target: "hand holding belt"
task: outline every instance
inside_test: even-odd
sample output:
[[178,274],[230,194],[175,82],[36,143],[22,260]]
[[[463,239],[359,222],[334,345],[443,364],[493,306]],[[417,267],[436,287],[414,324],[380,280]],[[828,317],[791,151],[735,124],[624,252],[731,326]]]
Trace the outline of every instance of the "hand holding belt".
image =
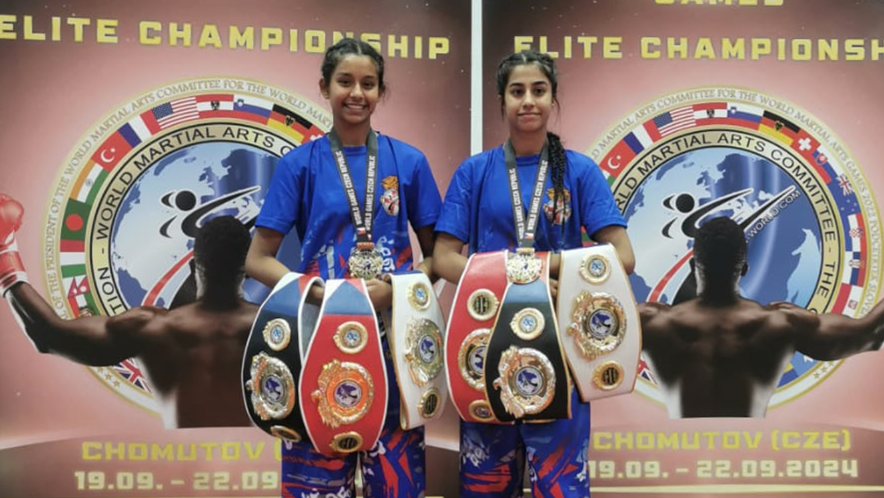
[[301,441],[306,433],[298,402],[297,385],[301,370],[302,360],[300,336],[315,326],[318,307],[305,302],[311,285],[322,285],[321,279],[292,272],[281,279],[261,306],[252,327],[246,347],[242,367],[243,393],[247,410],[254,424],[269,434],[292,441]]
[[511,280],[506,290],[489,340],[484,369],[486,382],[485,389],[496,419],[503,421],[521,420],[532,421],[545,421],[553,419],[570,418],[570,402],[571,386],[564,354],[559,338],[558,329],[548,285],[549,253],[531,254],[527,257],[536,258],[539,276],[532,279]]
[[317,451],[328,456],[372,449],[379,437],[385,421],[388,396],[386,370],[377,321],[363,279],[337,279],[328,281],[317,327],[312,337],[305,337],[306,349],[299,387],[301,410],[308,434]]
[[640,320],[629,280],[613,246],[607,243],[590,247],[563,251],[559,283],[557,316],[562,328],[562,343],[582,399],[587,401],[633,392],[641,349],[641,335]]
[[415,271],[406,274],[388,275],[393,288],[391,326],[388,330],[388,337],[401,396],[400,425],[406,430],[424,425],[426,421],[438,418],[448,397],[448,393],[443,366],[443,342],[442,329],[444,325],[441,309],[429,278],[423,272]]
[[450,312],[445,340],[445,364],[448,384],[452,402],[463,420],[473,422],[500,423],[495,417],[485,392],[485,359],[488,341],[507,284],[505,251],[487,253],[477,253],[470,256],[458,285]]

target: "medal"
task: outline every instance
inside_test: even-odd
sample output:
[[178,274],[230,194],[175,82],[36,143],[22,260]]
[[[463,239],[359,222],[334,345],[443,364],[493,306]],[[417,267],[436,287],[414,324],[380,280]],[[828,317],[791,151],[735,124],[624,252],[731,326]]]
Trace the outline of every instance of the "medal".
[[383,259],[379,252],[373,247],[370,249],[354,249],[348,260],[348,265],[351,277],[369,280],[377,278],[381,275],[383,266]]
[[535,178],[534,186],[526,218],[521,196],[514,149],[510,141],[507,141],[504,148],[505,156],[505,162],[507,167],[513,215],[518,241],[518,248],[515,253],[507,252],[506,271],[509,282],[517,284],[526,284],[532,282],[540,277],[542,268],[542,261],[535,255],[533,245],[538,222],[541,202],[548,169],[548,149],[545,143],[543,147]]
[[535,281],[540,277],[542,268],[542,260],[536,256],[532,248],[519,248],[516,253],[507,252],[506,263],[506,268],[507,278],[512,282],[518,284],[526,284]]
[[383,257],[377,249],[371,239],[377,176],[377,163],[378,147],[377,134],[370,129],[367,139],[366,180],[364,211],[360,208],[355,190],[340,140],[333,130],[327,135],[350,209],[351,221],[356,233],[356,246],[352,251],[347,263],[350,277],[368,280],[374,279],[381,276],[384,264]]
[[422,387],[439,375],[443,366],[442,345],[443,341],[442,334],[437,325],[429,319],[421,318],[413,318],[409,324],[406,339],[405,359],[408,363],[411,379],[417,386]]
[[574,340],[581,354],[588,359],[592,360],[612,352],[620,345],[624,338],[626,330],[626,317],[622,306],[616,298],[606,293],[597,293],[581,292],[574,300],[571,315],[571,323],[567,328],[569,335],[574,336]]

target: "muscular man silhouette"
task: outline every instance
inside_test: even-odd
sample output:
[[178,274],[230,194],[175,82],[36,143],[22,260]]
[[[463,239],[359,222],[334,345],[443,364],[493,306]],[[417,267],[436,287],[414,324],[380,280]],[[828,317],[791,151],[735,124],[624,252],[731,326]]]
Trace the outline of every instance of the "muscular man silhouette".
[[0,294],[8,300],[22,327],[40,352],[61,355],[81,364],[96,366],[112,365],[131,357],[138,357],[144,366],[167,428],[252,425],[243,404],[240,381],[243,352],[258,307],[242,299],[241,287],[244,276],[244,264],[250,241],[249,230],[233,216],[223,216],[210,220],[197,232],[194,243],[197,295],[196,301],[171,310],[150,306],[138,306],[115,316],[82,316],[72,320],[65,320],[57,316],[51,307],[27,282],[27,277],[17,251],[15,232],[21,224],[22,206],[16,201],[0,193]]
[[884,301],[880,302],[864,317],[856,319],[838,314],[817,314],[789,303],[777,302],[765,306],[739,296],[739,280],[747,271],[745,235],[741,227],[730,218],[716,218],[701,225],[695,239],[692,267],[697,276],[697,297],[673,306],[657,303],[646,303],[639,306],[643,333],[643,350],[664,395],[670,417],[764,417],[769,401],[785,367],[796,351],[818,360],[826,361],[839,360],[860,352],[879,349],[884,341]]

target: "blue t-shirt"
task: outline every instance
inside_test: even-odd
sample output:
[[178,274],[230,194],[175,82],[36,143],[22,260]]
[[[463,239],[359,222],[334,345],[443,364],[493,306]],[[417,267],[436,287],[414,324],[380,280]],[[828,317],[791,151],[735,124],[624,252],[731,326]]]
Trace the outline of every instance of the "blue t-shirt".
[[[469,244],[469,254],[516,248],[517,238],[503,148],[499,147],[468,158],[460,165],[450,183],[435,230],[447,233]],[[566,165],[564,179],[565,201],[553,210],[552,163],[547,176],[534,246],[538,251],[558,251],[582,246],[581,228],[591,235],[602,228],[613,225],[626,227],[626,222],[618,210],[609,187],[597,165],[588,156],[566,149]],[[524,209],[527,214],[540,155],[516,157],[517,170]]]
[[[282,157],[278,163],[262,208],[256,221],[256,226],[268,228],[284,234],[295,228],[301,242],[301,262],[297,271],[322,277],[322,279],[347,277],[347,262],[356,240],[348,203],[327,136],[304,144]],[[437,186],[425,156],[417,148],[378,133],[378,168],[372,231],[372,240],[383,256],[385,273],[396,273],[413,269],[413,260],[408,224],[417,229],[434,224],[440,212],[441,200]],[[360,206],[364,214],[366,163],[366,146],[343,148]]]

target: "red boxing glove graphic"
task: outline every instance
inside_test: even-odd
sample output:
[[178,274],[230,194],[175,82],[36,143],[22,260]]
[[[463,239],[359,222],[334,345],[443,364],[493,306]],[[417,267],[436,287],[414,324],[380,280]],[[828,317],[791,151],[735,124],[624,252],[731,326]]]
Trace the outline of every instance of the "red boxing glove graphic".
[[29,281],[18,251],[15,233],[21,226],[23,212],[23,208],[19,202],[5,194],[0,194],[0,296],[4,296],[9,289],[17,283]]

